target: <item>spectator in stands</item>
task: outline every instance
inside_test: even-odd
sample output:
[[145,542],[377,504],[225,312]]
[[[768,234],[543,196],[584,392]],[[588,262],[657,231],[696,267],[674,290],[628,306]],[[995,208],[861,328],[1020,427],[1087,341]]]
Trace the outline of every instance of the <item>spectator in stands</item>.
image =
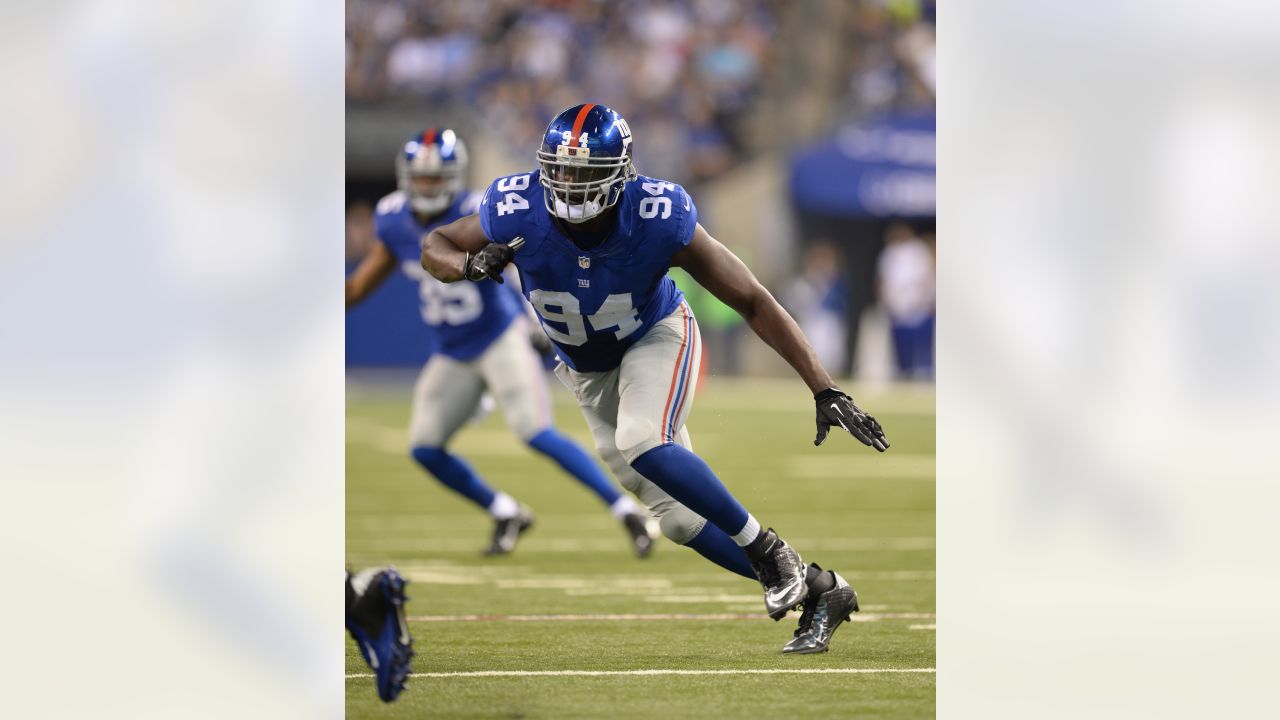
[[786,290],[782,297],[782,303],[793,316],[813,347],[821,363],[827,367],[845,367],[846,340],[848,315],[848,281],[841,268],[841,257],[835,246],[824,239],[811,244],[804,254],[802,273]]
[[702,182],[726,172],[744,158],[747,148],[741,137],[742,120],[761,87],[776,24],[776,3],[770,0],[621,0],[607,5],[597,0],[436,0],[426,4],[409,0],[347,0],[347,97],[350,102],[418,101],[466,103],[508,146],[507,151],[523,158],[554,110],[589,98],[627,109],[637,137],[644,137],[646,172],[678,181]]
[[880,303],[889,316],[899,378],[930,380],[934,374],[935,266],[930,244],[915,234],[908,225],[899,222],[891,224],[886,233],[886,245],[878,261],[877,289]]

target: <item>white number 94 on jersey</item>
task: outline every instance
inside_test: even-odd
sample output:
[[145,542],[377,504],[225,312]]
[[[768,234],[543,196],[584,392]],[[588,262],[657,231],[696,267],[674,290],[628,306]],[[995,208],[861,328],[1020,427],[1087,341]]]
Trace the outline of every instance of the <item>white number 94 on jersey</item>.
[[525,210],[529,208],[529,202],[518,193],[527,189],[530,182],[530,174],[523,174],[500,178],[495,187],[496,191],[504,194],[504,199],[495,205],[499,216],[510,214],[518,210]]
[[[620,340],[635,332],[641,325],[638,311],[633,307],[631,293],[609,294],[595,313],[587,316],[582,315],[579,299],[568,292],[558,291],[534,290],[529,295],[530,302],[544,321],[543,326],[550,338],[561,345],[580,346],[588,341],[586,326],[588,321],[593,330],[600,332],[616,326],[615,337]],[[554,325],[564,325],[563,330]]]

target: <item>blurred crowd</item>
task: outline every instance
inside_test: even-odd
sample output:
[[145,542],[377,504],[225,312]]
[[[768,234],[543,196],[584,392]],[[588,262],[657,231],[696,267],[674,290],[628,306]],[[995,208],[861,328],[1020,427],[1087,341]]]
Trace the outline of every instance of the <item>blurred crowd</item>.
[[[636,138],[637,165],[646,174],[684,184],[692,192],[763,151],[751,120],[779,101],[772,90],[788,83],[785,38],[812,37],[819,29],[838,39],[836,55],[806,57],[805,68],[826,68],[807,80],[802,92],[823,95],[823,116],[831,126],[888,113],[932,112],[935,105],[935,0],[853,0],[833,6],[840,20],[818,29],[782,0],[346,0],[346,82],[348,103],[383,108],[460,107],[491,142],[500,141],[513,158],[529,159],[549,118],[586,98],[624,109]],[[932,222],[913,226],[883,218],[849,218],[875,230],[803,239],[792,281],[774,290],[804,327],[826,365],[857,373],[857,341],[862,310],[872,302],[887,325],[896,377],[924,379],[932,378],[934,291]],[[679,276],[703,324],[710,370],[733,375],[741,371],[739,341],[745,331],[738,316]],[[369,203],[357,200],[348,210],[348,261],[359,258],[372,242]],[[876,253],[850,252],[858,242],[874,244]],[[791,17],[790,34],[783,37],[783,23]]]
[[859,117],[889,111],[910,112],[933,111],[935,107],[936,83],[935,0],[856,0],[847,15],[842,46],[847,48],[844,95],[840,114],[845,117]]
[[776,24],[776,0],[433,0],[347,0],[347,88],[349,102],[375,102],[412,97],[432,102],[466,102],[482,123],[521,157],[529,155],[550,116],[587,98],[625,109],[637,139],[636,152],[648,174],[694,186],[731,168],[750,152],[743,122],[759,94],[769,64]]
[[[895,222],[888,225],[873,275],[874,299],[888,328],[892,376],[898,379],[932,380],[934,376],[934,329],[936,313],[936,252],[934,232],[915,229],[909,223]],[[804,254],[800,274],[780,293],[780,300],[796,319],[824,366],[831,368],[858,367],[849,353],[858,347],[847,334],[859,325],[851,316],[851,285],[857,281],[849,274],[838,245],[826,240],[820,240],[809,245]]]

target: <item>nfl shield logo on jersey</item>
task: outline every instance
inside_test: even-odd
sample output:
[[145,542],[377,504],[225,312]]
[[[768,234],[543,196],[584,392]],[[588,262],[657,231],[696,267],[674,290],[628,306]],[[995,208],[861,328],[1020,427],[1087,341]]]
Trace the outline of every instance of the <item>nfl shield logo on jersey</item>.
[[590,258],[586,256],[579,256],[578,261],[579,267],[583,269],[589,269],[590,265]]

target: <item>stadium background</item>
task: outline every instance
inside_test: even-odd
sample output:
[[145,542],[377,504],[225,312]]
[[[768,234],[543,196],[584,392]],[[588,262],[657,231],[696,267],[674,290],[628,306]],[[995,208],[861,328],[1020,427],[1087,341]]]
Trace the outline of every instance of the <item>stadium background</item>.
[[[495,413],[463,429],[452,447],[490,481],[535,508],[539,524],[509,558],[480,559],[489,519],[426,477],[406,454],[409,387],[429,351],[414,284],[399,273],[347,316],[346,553],[350,568],[393,563],[411,580],[410,620],[419,645],[414,672],[461,675],[414,678],[396,706],[381,707],[354,646],[347,644],[347,717],[728,717],[785,713],[791,717],[927,717],[934,711],[935,584],[934,395],[932,381],[934,174],[933,4],[914,0],[680,1],[350,0],[347,4],[347,269],[370,247],[372,205],[395,186],[392,158],[404,141],[425,126],[451,126],[467,140],[471,156],[470,187],[481,189],[495,176],[531,169],[542,129],[555,112],[583,101],[603,102],[624,114],[634,131],[638,171],[686,185],[708,230],[740,255],[797,319],[833,374],[884,423],[894,448],[880,456],[846,437],[812,448],[813,411],[802,382],[728,310],[678,277],[699,317],[704,339],[704,374],[689,422],[695,446],[743,502],[814,560],[838,569],[858,588],[864,607],[826,655],[797,658],[777,654],[795,624],[761,621],[759,588],[665,542],[643,564],[630,557],[616,524],[587,493],[522,447]],[[558,426],[590,448],[590,439],[570,393],[550,378]],[[596,670],[623,673],[657,668],[673,675],[545,678],[520,673]],[[895,338],[915,357],[910,368],[896,367]],[[795,670],[860,674],[758,676]],[[720,678],[684,673],[739,672]]]
[[[932,376],[932,257],[934,218],[934,84],[933,3],[908,0],[773,2],[763,0],[615,1],[576,0],[470,1],[348,0],[347,5],[347,260],[354,265],[370,245],[372,204],[395,187],[391,158],[408,137],[428,125],[451,126],[467,140],[472,159],[470,185],[480,190],[495,176],[529,169],[545,123],[558,111],[584,101],[602,102],[624,114],[634,131],[637,169],[682,184],[691,192],[707,230],[739,254],[802,324],[834,374],[871,379]],[[428,354],[410,280],[398,273],[381,292],[347,316],[348,366],[419,366]],[[787,367],[760,343],[744,342],[742,322],[717,302],[694,290],[690,299],[703,327],[710,374],[786,374]],[[891,325],[898,326],[905,353],[925,358],[896,367]],[[898,240],[901,252],[883,253],[887,237]]]

